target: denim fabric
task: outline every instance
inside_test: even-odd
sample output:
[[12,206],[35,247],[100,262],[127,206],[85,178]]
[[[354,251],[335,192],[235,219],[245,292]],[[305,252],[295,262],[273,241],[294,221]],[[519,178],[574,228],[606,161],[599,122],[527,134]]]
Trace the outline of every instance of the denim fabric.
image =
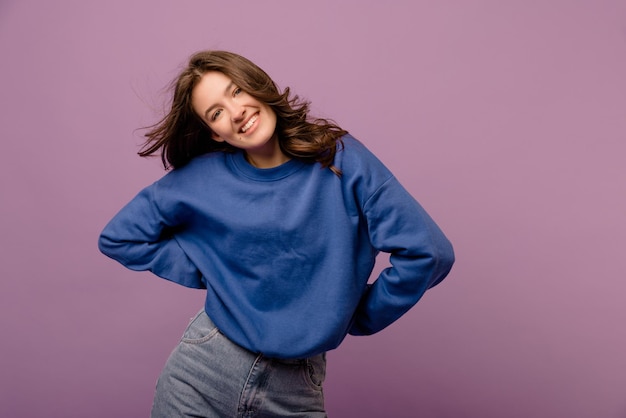
[[158,380],[151,418],[194,417],[254,418],[285,417],[320,418],[326,417],[322,387],[325,376],[325,353],[310,358],[289,360],[268,358],[240,347],[224,337],[203,310],[192,319],[181,340],[170,356]]

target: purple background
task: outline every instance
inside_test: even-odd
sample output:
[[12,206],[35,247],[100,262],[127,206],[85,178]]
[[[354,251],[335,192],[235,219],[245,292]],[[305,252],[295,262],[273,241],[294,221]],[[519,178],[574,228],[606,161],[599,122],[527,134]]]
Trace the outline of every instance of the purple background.
[[253,59],[282,85],[313,101],[315,114],[332,118],[369,146],[429,211],[455,244],[458,260],[450,277],[393,326],[373,337],[350,337],[330,355],[326,394],[330,417],[522,418],[533,417],[626,417],[626,255],[626,2],[605,0],[359,1],[114,1],[1,1],[0,6],[0,137],[2,141],[0,228],[0,417],[147,417],[157,374],[190,318],[202,305],[202,292],[182,288],[147,274],[130,272],[98,253],[95,241],[105,222],[139,190],[163,174],[158,160],[136,157],[142,127],[158,119],[168,95],[162,90],[191,52],[209,48],[229,49]]

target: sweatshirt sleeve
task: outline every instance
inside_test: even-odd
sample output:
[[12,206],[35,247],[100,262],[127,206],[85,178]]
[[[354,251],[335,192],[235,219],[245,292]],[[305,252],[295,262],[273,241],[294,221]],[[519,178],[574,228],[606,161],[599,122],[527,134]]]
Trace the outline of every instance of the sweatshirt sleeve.
[[98,245],[101,252],[130,269],[139,271],[148,270],[160,277],[190,288],[206,288],[201,274],[185,253],[177,241],[175,232],[183,226],[171,218],[176,219],[175,214],[166,214],[158,208],[154,195],[158,182],[141,191],[138,195],[119,211],[111,221],[106,225],[99,238]]
[[368,335],[378,332],[396,320],[412,307],[421,298],[425,291],[442,281],[451,269],[454,259],[452,246],[441,230],[419,204],[401,185],[393,175],[381,185],[365,203],[363,209],[367,222],[371,243],[377,250],[389,253],[391,266],[382,271],[378,278],[368,287],[359,304],[350,333],[354,335]]

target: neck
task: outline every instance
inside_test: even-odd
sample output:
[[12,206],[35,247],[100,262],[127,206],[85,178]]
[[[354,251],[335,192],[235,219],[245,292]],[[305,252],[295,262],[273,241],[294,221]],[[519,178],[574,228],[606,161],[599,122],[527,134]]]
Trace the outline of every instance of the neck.
[[246,152],[245,156],[247,161],[253,166],[259,168],[272,168],[281,165],[290,160],[290,158],[285,155],[281,152],[273,155],[253,154]]
[[283,153],[276,137],[273,137],[266,146],[260,149],[246,150],[245,153],[246,160],[255,167],[260,168],[272,168],[281,165],[290,160],[290,158]]

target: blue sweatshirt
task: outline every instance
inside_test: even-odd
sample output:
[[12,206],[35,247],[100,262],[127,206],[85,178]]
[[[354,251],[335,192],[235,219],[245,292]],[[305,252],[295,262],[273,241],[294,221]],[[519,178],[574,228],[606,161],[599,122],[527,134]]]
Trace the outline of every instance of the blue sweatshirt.
[[[252,351],[279,358],[303,358],[336,348],[347,334],[364,335],[375,333],[395,321],[417,302],[427,289],[439,283],[449,272],[454,261],[453,248],[440,229],[383,164],[359,142],[350,136],[345,136],[333,164],[344,172],[341,177],[319,165],[293,159],[275,168],[261,169],[250,166],[242,153],[211,153],[196,158],[184,167],[174,170],[143,190],[110,221],[100,236],[99,249],[132,270],[148,270],[161,277],[191,288],[206,288],[205,310],[220,330],[234,342]],[[390,254],[391,267],[385,269],[371,285],[367,285],[377,254],[382,251]]]

